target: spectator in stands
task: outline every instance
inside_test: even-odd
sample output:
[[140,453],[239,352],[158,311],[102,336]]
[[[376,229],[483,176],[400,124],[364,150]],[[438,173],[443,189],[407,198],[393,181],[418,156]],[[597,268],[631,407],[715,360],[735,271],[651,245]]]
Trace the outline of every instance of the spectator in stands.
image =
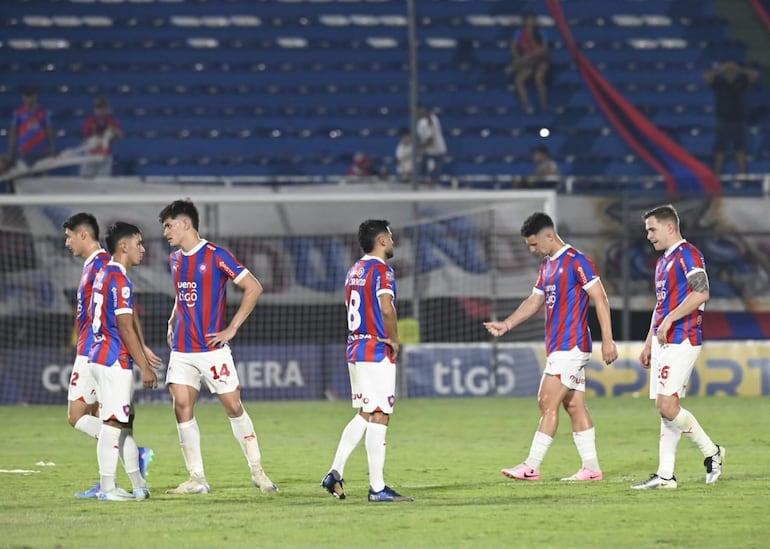
[[543,30],[538,27],[536,14],[530,13],[525,16],[523,28],[515,33],[511,42],[511,49],[512,61],[510,69],[513,73],[516,90],[523,109],[529,113],[534,112],[529,102],[526,86],[528,80],[533,77],[541,108],[547,111],[547,98],[546,79],[549,67],[548,47]]
[[418,110],[418,119],[416,128],[417,150],[419,156],[420,172],[421,176],[431,181],[436,181],[440,178],[443,165],[444,158],[447,153],[447,147],[439,119],[435,113],[421,106]]
[[753,69],[742,67],[732,60],[717,65],[704,75],[706,82],[714,89],[716,121],[716,132],[714,148],[714,170],[716,174],[722,174],[725,151],[731,144],[735,154],[738,173],[743,174],[747,173],[746,144],[746,131],[747,115],[745,101],[745,93],[748,87],[759,78],[759,73]]
[[106,97],[100,96],[94,100],[94,109],[92,114],[86,118],[83,125],[82,132],[85,142],[86,154],[99,156],[100,160],[93,162],[81,164],[81,176],[90,178],[95,177],[108,177],[112,175],[112,166],[113,162],[112,151],[112,141],[123,138],[124,134],[120,122],[111,112],[110,106]]
[[397,163],[397,172],[398,176],[401,181],[406,181],[410,180],[413,172],[413,165],[414,151],[411,133],[407,130],[402,130],[399,142],[397,146],[395,154]]
[[533,174],[532,174],[534,178],[541,178],[560,175],[560,171],[558,166],[555,161],[551,158],[549,149],[546,146],[540,145],[532,148],[532,157],[535,168]]
[[12,163],[20,162],[28,167],[44,157],[55,155],[54,136],[49,111],[38,104],[38,94],[35,88],[25,88],[22,92],[23,104],[14,111],[9,134],[9,148],[8,152]]
[[367,155],[361,152],[357,152],[353,157],[353,161],[347,173],[348,176],[355,177],[368,177],[376,175],[374,166],[371,158]]

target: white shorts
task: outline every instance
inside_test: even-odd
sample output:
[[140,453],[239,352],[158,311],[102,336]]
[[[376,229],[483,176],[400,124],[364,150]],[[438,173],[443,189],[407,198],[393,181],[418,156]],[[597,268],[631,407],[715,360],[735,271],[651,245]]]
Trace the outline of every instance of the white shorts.
[[77,355],[73,365],[68,388],[68,401],[75,401],[79,400],[89,405],[97,402],[97,389],[96,382],[91,372],[87,356]]
[[122,423],[128,423],[133,411],[132,401],[134,389],[134,378],[132,370],[122,368],[117,360],[111,367],[95,363],[89,363],[89,368],[96,383],[99,400],[99,416],[102,421],[113,419]]
[[211,351],[192,353],[171,352],[166,377],[166,384],[174,383],[191,386],[200,392],[202,378],[205,382],[206,386],[212,394],[226,394],[237,390],[241,386],[229,346]]
[[555,351],[549,354],[547,358],[544,374],[554,376],[560,379],[561,383],[569,389],[585,392],[585,368],[589,362],[591,357],[591,353],[581,351],[577,346],[568,351]]
[[692,346],[689,341],[677,344],[668,344],[661,346],[656,338],[653,337],[651,358],[650,381],[650,399],[656,399],[657,395],[664,395],[669,396],[676,395],[681,398],[685,397],[686,388],[695,363],[701,350],[701,346]]
[[357,362],[348,364],[352,394],[351,401],[353,408],[361,408],[363,412],[370,413],[377,411],[392,415],[395,403],[396,366],[386,358],[379,362]]

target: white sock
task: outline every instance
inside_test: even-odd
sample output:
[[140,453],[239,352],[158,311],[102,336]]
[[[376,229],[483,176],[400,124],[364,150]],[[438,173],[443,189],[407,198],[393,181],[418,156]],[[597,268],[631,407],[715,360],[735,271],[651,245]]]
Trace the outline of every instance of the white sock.
[[524,463],[534,469],[539,469],[542,462],[553,440],[551,437],[544,433],[537,431],[534,436],[533,439],[529,454]]
[[101,429],[102,423],[98,418],[91,415],[83,415],[76,423],[74,426],[75,429],[80,431],[93,438],[98,439],[98,436]]
[[200,432],[195,417],[191,420],[183,423],[178,423],[177,426],[179,437],[180,445],[188,472],[192,475],[205,477],[200,445]]
[[378,492],[384,489],[385,485],[384,480],[384,467],[386,452],[386,438],[387,426],[369,421],[366,431],[366,435],[365,444],[367,453],[369,469],[370,487],[374,492]]
[[352,420],[348,423],[342,433],[332,465],[332,469],[338,472],[343,478],[344,468],[349,457],[361,440],[366,432],[368,423],[360,414],[356,414]]
[[658,476],[665,479],[670,479],[674,476],[676,453],[677,447],[683,432],[671,421],[661,418],[661,422],[659,448],[659,467],[657,473]]
[[100,490],[103,492],[109,492],[115,489],[115,481],[119,456],[120,437],[122,429],[116,428],[106,424],[102,424],[98,438],[97,449],[97,457],[100,475]]
[[139,467],[139,451],[133,435],[132,429],[122,429],[120,436],[120,457],[123,462],[124,469],[131,481],[134,490],[141,488],[145,488],[146,484],[144,479],[141,475]]
[[248,413],[244,410],[243,414],[239,417],[230,419],[233,435],[240,444],[247,461],[250,467],[261,467],[261,455],[256,435],[254,430],[253,423]]
[[716,446],[701,427],[697,420],[690,412],[683,408],[680,408],[680,412],[674,419],[672,423],[681,429],[683,435],[694,443],[701,451],[704,457],[709,457],[715,455],[718,451]]
[[600,471],[600,469],[595,442],[595,427],[589,429],[581,432],[573,432],[573,439],[582,462],[582,467],[594,471]]

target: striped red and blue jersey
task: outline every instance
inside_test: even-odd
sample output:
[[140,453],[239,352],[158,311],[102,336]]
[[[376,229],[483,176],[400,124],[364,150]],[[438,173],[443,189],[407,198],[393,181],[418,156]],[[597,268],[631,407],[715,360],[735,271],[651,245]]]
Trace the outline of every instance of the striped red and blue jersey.
[[207,352],[215,348],[208,345],[206,335],[221,331],[226,325],[226,286],[228,281],[240,282],[249,272],[233,255],[229,250],[203,240],[188,252],[177,250],[170,255],[169,262],[176,292],[175,324],[173,330],[172,350],[187,353]]
[[570,245],[565,245],[551,257],[546,257],[541,263],[538,279],[532,291],[545,296],[546,313],[545,326],[545,339],[547,355],[555,351],[567,351],[576,347],[583,352],[592,352],[592,340],[587,320],[589,305],[589,297],[585,291],[600,280],[595,266],[589,258]]
[[111,367],[118,361],[122,369],[132,369],[133,361],[119,333],[117,317],[123,314],[133,314],[133,290],[132,285],[126,274],[125,266],[111,260],[96,275],[93,285],[91,305],[91,317],[93,336],[93,344],[89,353],[89,362]]
[[386,344],[378,341],[377,338],[387,338],[379,297],[385,294],[391,295],[395,305],[396,293],[396,283],[393,269],[380,258],[365,255],[351,267],[347,274],[345,285],[348,329],[347,350],[347,363],[366,362],[379,362],[387,358],[394,363],[391,348]]
[[78,334],[77,347],[77,355],[88,356],[93,342],[93,333],[91,327],[91,305],[92,289],[95,277],[100,270],[110,261],[111,257],[109,253],[103,249],[98,249],[85,260],[80,281],[77,292],[77,304],[76,321]]
[[[656,336],[658,328],[666,316],[684,301],[691,292],[688,282],[688,278],[698,272],[705,272],[705,263],[703,255],[696,247],[683,240],[670,247],[658,260],[655,273],[656,303],[653,318],[653,329]],[[682,343],[688,340],[693,346],[702,345],[702,320],[705,303],[688,315],[674,322],[671,329],[666,337],[668,343]]]
[[48,137],[47,133],[50,126],[50,116],[47,110],[39,106],[34,109],[29,109],[26,105],[22,105],[13,112],[12,127],[16,129],[17,133],[17,150],[12,152],[18,154],[21,158],[28,157],[36,158],[43,156],[48,146]]

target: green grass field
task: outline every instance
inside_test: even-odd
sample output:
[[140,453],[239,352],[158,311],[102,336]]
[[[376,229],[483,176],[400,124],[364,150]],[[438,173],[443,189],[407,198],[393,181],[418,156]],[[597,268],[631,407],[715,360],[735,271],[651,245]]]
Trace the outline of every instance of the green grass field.
[[[669,492],[633,492],[628,484],[647,477],[657,466],[658,419],[647,399],[595,399],[590,403],[598,433],[598,447],[606,481],[572,486],[557,480],[577,470],[579,463],[566,417],[542,468],[544,481],[517,484],[499,475],[499,468],[516,464],[526,456],[537,418],[534,399],[401,400],[390,430],[385,481],[417,500],[408,504],[368,504],[365,450],[360,445],[345,472],[348,500],[336,502],[317,485],[329,466],[341,430],[353,412],[344,402],[247,403],[260,438],[265,469],[281,488],[280,495],[263,495],[250,485],[248,468],[219,405],[203,405],[197,410],[211,495],[171,496],[163,493],[186,478],[171,408],[167,406],[139,406],[135,434],[140,444],[154,447],[156,457],[149,478],[154,497],[149,501],[118,503],[75,500],[72,494],[98,479],[94,442],[67,426],[64,407],[0,407],[0,469],[27,469],[41,471],[30,475],[0,474],[0,547],[117,547],[410,546],[637,546],[767,547],[770,525],[766,517],[770,500],[770,399],[694,398],[686,402],[715,440],[729,449],[723,478],[714,486],[705,486],[701,454],[688,441],[681,440],[677,470],[680,489]],[[55,467],[35,466],[38,460],[54,461]],[[123,474],[120,483],[130,487]]]

